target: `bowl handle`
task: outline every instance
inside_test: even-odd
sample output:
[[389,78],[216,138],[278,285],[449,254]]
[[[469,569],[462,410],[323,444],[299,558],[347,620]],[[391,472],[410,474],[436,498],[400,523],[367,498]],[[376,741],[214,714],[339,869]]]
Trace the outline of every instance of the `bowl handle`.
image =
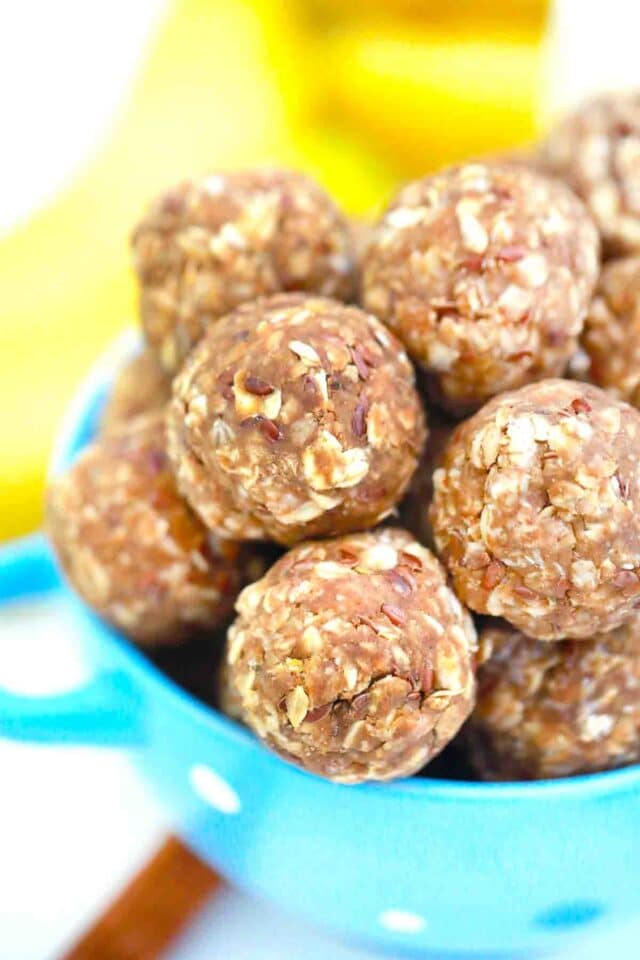
[[[0,688],[0,737],[29,742],[88,745],[122,746],[139,744],[143,741],[142,698],[128,675],[121,671],[99,671],[83,686],[55,696],[26,696]],[[59,581],[48,546],[42,536],[37,535],[12,542],[0,552],[0,602],[44,593],[57,588]]]

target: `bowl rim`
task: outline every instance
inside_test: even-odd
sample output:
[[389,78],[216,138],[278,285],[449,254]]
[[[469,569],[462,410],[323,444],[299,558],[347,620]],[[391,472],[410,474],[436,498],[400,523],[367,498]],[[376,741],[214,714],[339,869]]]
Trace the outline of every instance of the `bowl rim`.
[[[83,615],[90,618],[102,641],[115,644],[119,654],[132,672],[160,691],[197,722],[213,728],[220,736],[233,740],[245,750],[258,751],[266,758],[284,767],[289,775],[314,780],[318,787],[340,788],[372,795],[424,797],[432,800],[528,802],[533,799],[570,798],[615,794],[640,789],[640,764],[601,772],[578,775],[564,778],[505,782],[455,781],[417,777],[349,785],[337,784],[307,772],[284,760],[266,747],[248,730],[210,705],[205,704],[167,675],[120,633],[100,620],[74,595],[75,600]],[[89,418],[95,415],[102,404],[115,375],[124,363],[140,351],[143,341],[136,328],[128,327],[107,349],[91,368],[74,393],[57,434],[50,463],[49,476],[55,476],[67,468],[75,458],[80,439],[87,429]],[[64,590],[71,592],[63,579]]]

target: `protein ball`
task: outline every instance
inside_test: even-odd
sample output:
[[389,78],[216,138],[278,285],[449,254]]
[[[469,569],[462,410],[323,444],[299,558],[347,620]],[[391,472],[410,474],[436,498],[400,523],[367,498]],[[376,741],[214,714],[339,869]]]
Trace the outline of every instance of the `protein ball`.
[[168,414],[169,452],[173,460],[180,489],[208,526],[236,539],[267,537],[289,545],[303,538],[337,534],[370,527],[390,513],[407,488],[425,439],[424,417],[410,362],[400,344],[380,322],[358,309],[324,298],[289,293],[248,303],[214,325],[189,358],[174,384],[174,395]]
[[589,100],[565,117],[551,133],[541,148],[542,160],[548,169],[565,180],[586,203],[601,232],[605,253],[610,256],[640,251],[640,91],[601,94]]
[[287,759],[319,775],[344,783],[389,779],[414,774],[452,739],[474,705],[473,657],[476,639],[471,619],[447,585],[445,573],[433,555],[400,529],[386,529],[297,546],[276,563],[264,578],[242,592],[237,603],[238,617],[228,634],[229,680],[240,696],[243,720],[272,748]]
[[107,401],[101,422],[101,432],[108,433],[140,414],[165,407],[171,396],[171,379],[161,367],[154,353],[150,349],[145,349],[128,362],[119,373]]
[[164,423],[162,411],[141,416],[87,448],[71,469],[53,483],[48,495],[47,525],[49,534],[68,579],[84,600],[102,617],[140,644],[176,643],[197,630],[217,627],[230,615],[236,595],[245,583],[260,576],[264,569],[258,557],[229,541],[219,541],[203,524],[179,496],[164,448]]
[[434,497],[429,514],[438,551],[450,572],[460,599],[475,611],[505,618],[528,635],[545,640],[583,638],[615,628],[631,616],[640,596],[640,413],[629,405],[615,401],[597,387],[572,381],[546,380],[493,399],[472,418],[458,427],[434,476]]
[[449,169],[404,187],[392,203],[377,226],[365,259],[362,288],[363,304],[396,332],[413,358],[427,373],[427,387],[434,400],[456,416],[472,411],[495,394],[550,375],[562,374],[576,346],[599,270],[598,234],[583,205],[566,186],[521,166],[474,164]]
[[640,256],[611,261],[604,266],[596,293],[587,316],[581,344],[589,357],[589,378],[617,399],[625,400],[636,406],[640,406]]
[[554,778],[605,770],[640,761],[640,620],[637,614],[628,623],[610,632],[579,641],[564,641],[553,645],[533,640],[501,624],[481,630],[480,645],[483,656],[490,656],[479,668],[477,704],[465,730],[470,757],[475,768],[484,779],[497,780]]
[[289,290],[308,291],[347,300],[354,294],[356,272],[350,226],[320,185],[298,173],[280,170],[253,170],[209,176],[181,183],[157,199],[134,232],[132,240],[134,263],[140,286],[140,307],[144,333],[168,371],[175,371],[189,351],[211,324],[241,303],[262,295]]

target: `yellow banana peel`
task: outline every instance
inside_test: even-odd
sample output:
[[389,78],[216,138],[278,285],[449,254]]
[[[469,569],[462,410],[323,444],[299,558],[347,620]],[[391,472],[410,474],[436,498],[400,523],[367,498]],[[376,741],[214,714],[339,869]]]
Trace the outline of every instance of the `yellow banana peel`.
[[395,24],[404,22],[438,28],[455,30],[457,36],[464,34],[476,36],[487,34],[535,38],[539,37],[548,16],[549,0],[459,0],[444,2],[440,0],[351,0],[347,3],[342,0],[297,0],[307,17],[308,21],[320,29],[329,25],[357,25],[385,31]]
[[392,166],[403,176],[419,175],[448,162],[501,150],[531,140],[536,130],[537,103],[542,55],[538,44],[485,39],[461,40],[448,34],[411,32],[389,36],[353,31],[336,36],[331,51],[331,99],[335,108],[368,139],[371,148],[383,152]]

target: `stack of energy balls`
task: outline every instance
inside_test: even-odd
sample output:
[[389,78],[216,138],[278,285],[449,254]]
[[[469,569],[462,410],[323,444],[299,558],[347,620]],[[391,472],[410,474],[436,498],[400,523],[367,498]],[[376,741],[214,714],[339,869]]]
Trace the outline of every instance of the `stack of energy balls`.
[[[132,234],[145,348],[120,374],[105,412],[101,435],[48,492],[48,530],[70,582],[97,613],[140,645],[177,644],[228,625],[219,701],[277,753],[308,770],[341,783],[392,779],[418,772],[455,738],[481,779],[533,779],[604,770],[640,760],[640,417],[640,187],[640,94],[601,97],[576,111],[525,159],[459,165],[405,186],[369,232],[350,224],[320,187],[299,173],[266,170],[214,175],[180,184],[157,199]],[[265,542],[287,550],[270,566]]]

